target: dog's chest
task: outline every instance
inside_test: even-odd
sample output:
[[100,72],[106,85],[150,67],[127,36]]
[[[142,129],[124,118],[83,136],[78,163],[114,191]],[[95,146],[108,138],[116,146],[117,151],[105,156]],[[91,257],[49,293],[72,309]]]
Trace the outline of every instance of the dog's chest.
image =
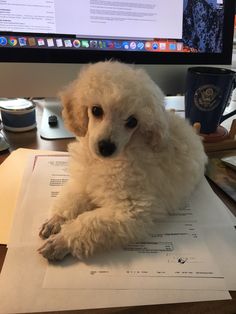
[[144,168],[140,167],[134,163],[125,162],[116,162],[95,164],[90,166],[84,169],[83,177],[83,181],[85,184],[87,193],[96,199],[101,198],[101,199],[110,197],[111,198],[118,198],[123,199],[133,197],[143,192],[143,190],[147,190],[147,186],[149,183],[147,173]]
[[159,171],[158,163],[161,161],[154,155],[149,156],[146,152],[145,156],[138,154],[133,154],[125,156],[122,160],[117,160],[113,159],[109,160],[97,160],[92,158],[89,154],[85,156],[84,151],[77,152],[72,159],[71,169],[71,174],[83,190],[94,199],[102,202],[103,199],[113,199],[115,198],[119,200],[141,198],[150,195],[158,194],[157,188],[158,182],[160,182],[162,175]]

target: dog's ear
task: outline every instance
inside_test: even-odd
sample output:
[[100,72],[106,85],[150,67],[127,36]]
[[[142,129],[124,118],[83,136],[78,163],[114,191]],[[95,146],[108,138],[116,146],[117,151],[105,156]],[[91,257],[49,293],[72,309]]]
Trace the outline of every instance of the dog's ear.
[[88,126],[88,118],[87,107],[81,103],[79,98],[75,96],[79,94],[79,89],[77,85],[77,81],[74,81],[59,94],[63,107],[62,114],[66,127],[78,137],[82,137],[86,135]]
[[160,106],[160,104],[154,104],[156,103],[147,105],[143,112],[142,124],[140,130],[145,139],[145,140],[152,149],[157,151],[161,149],[168,139],[169,129],[168,117],[167,113],[164,108],[164,106]]
[[158,151],[165,144],[168,139],[169,133],[169,117],[165,109],[164,102],[165,97],[163,92],[143,69],[136,69],[136,77],[141,80],[139,82],[140,86],[139,91],[141,94],[139,99],[141,100],[142,104],[138,104],[140,124],[139,131],[145,141],[153,150]]

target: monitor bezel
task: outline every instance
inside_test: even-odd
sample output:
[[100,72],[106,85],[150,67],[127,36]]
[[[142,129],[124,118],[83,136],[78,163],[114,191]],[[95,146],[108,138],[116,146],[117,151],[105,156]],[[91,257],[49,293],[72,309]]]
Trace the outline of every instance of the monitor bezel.
[[85,63],[113,59],[128,63],[145,64],[231,64],[232,60],[233,37],[234,25],[235,0],[224,0],[224,10],[225,10],[223,26],[223,51],[220,53],[192,53],[180,52],[182,53],[174,52],[154,52],[118,51],[98,50],[52,49],[30,48],[0,47],[0,62],[48,63]]

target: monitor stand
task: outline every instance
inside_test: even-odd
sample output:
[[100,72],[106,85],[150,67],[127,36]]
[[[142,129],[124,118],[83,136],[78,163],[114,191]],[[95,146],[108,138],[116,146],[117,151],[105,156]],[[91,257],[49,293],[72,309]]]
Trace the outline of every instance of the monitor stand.
[[51,98],[45,99],[45,100],[43,112],[41,123],[40,131],[40,135],[43,139],[52,140],[59,139],[74,138],[75,136],[67,130],[65,129],[61,114],[62,108],[59,99]]

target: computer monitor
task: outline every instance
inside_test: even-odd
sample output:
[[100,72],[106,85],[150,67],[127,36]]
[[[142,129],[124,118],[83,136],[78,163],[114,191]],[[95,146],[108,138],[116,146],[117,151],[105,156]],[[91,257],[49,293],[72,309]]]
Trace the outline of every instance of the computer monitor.
[[0,2],[0,97],[24,97],[55,96],[59,89],[69,81],[75,78],[82,63],[94,62],[111,58],[130,63],[138,63],[145,67],[151,76],[168,95],[183,91],[184,77],[188,64],[231,64],[234,11],[234,0],[118,0],[114,1],[106,0],[50,0],[5,0]]

